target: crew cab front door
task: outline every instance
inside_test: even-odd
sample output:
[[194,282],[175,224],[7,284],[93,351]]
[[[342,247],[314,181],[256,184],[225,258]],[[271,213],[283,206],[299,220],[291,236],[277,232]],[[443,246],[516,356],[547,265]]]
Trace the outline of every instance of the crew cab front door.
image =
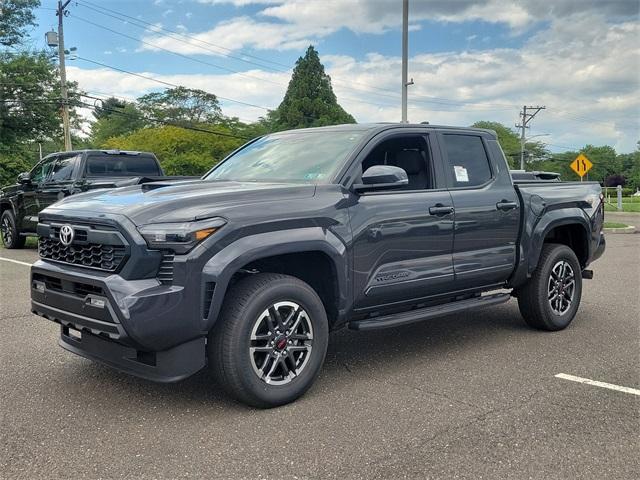
[[455,210],[455,227],[453,251],[456,290],[474,289],[499,284],[507,280],[513,271],[515,264],[520,215],[518,198],[497,141],[487,134],[472,134],[452,131],[439,134],[438,138],[444,158],[443,163]]
[[39,207],[40,211],[65,197],[73,193],[74,179],[76,178],[74,174],[79,167],[80,154],[60,154],[55,162],[49,175],[40,187],[38,191]]
[[413,134],[404,129],[402,134],[389,133],[365,149],[361,157],[355,177],[373,165],[391,165],[403,168],[407,173],[410,183],[403,189],[364,193],[355,196],[354,204],[349,207],[350,220],[353,233],[354,307],[357,312],[386,306],[393,307],[413,303],[419,300],[451,290],[454,282],[452,255],[454,218],[451,197],[446,188],[438,189],[435,157],[438,153],[432,149],[429,135],[422,130]]
[[38,213],[42,210],[41,198],[42,190],[50,175],[58,156],[51,156],[45,158],[32,169],[30,173],[30,182],[23,185],[23,207],[21,223],[21,229],[24,231],[33,232],[36,230]]

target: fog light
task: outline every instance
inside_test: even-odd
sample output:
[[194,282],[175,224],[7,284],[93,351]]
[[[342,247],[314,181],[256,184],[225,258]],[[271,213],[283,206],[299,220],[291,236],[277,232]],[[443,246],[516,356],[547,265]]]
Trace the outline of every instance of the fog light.
[[104,308],[105,306],[105,300],[100,299],[91,297],[89,300],[89,304],[94,307],[99,308]]
[[42,282],[38,281],[34,281],[33,284],[33,288],[37,291],[41,293],[44,293],[45,289],[45,284]]

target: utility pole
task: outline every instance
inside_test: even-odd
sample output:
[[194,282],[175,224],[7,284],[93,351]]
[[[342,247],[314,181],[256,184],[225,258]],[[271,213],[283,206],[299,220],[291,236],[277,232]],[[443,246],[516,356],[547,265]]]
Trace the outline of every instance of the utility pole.
[[408,8],[409,10],[408,0],[403,0],[403,10],[402,33],[402,119],[402,123],[407,123],[407,90],[409,85],[414,81],[408,82]]
[[[520,113],[521,119],[521,123],[514,125],[518,128],[521,128],[521,132],[520,141],[521,145],[520,158],[520,169],[524,171],[524,157],[526,137],[525,133],[527,128],[529,128],[528,123],[542,110],[547,108],[544,106],[527,106],[525,105]],[[532,113],[528,113],[528,110],[534,112]]]
[[59,0],[56,14],[58,17],[58,45],[59,67],[59,71],[61,82],[62,112],[64,139],[64,147],[66,152],[72,150],[70,129],[69,110],[66,80],[65,54],[64,43],[63,20],[65,9],[70,2],[69,0],[63,3]]

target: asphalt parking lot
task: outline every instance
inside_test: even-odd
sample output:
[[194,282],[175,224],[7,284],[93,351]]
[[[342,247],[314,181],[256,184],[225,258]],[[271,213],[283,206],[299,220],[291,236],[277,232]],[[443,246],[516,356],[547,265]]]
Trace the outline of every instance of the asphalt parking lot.
[[[163,385],[132,378],[66,352],[57,346],[58,326],[29,313],[28,266],[0,259],[0,478],[85,478],[344,478],[348,479],[405,478],[553,478],[640,479],[640,289],[640,235],[609,235],[606,255],[594,264],[595,279],[585,282],[582,305],[575,321],[565,332],[547,333],[530,330],[522,321],[515,301],[464,315],[443,318],[409,327],[366,333],[345,330],[333,333],[325,366],[312,391],[292,405],[268,411],[252,410],[227,399],[204,371],[179,384]],[[0,249],[0,257],[30,263],[36,259],[35,250],[11,251]],[[561,373],[629,388],[622,391],[561,379]]]

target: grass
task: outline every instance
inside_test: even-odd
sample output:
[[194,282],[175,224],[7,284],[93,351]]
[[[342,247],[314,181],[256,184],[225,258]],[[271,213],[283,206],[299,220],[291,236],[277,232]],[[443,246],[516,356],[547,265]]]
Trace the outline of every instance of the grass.
[[[622,212],[633,213],[640,213],[640,203],[636,202],[631,202],[625,203],[623,200],[622,207]],[[613,204],[605,203],[605,211],[614,212],[618,211],[617,207],[617,203],[614,202]]]
[[613,222],[605,222],[604,224],[604,228],[625,228],[629,226],[623,223]]
[[[37,249],[37,238],[35,237],[29,237],[26,239],[26,243],[24,248],[29,249]],[[4,249],[5,248],[1,240],[0,242],[0,249]]]

